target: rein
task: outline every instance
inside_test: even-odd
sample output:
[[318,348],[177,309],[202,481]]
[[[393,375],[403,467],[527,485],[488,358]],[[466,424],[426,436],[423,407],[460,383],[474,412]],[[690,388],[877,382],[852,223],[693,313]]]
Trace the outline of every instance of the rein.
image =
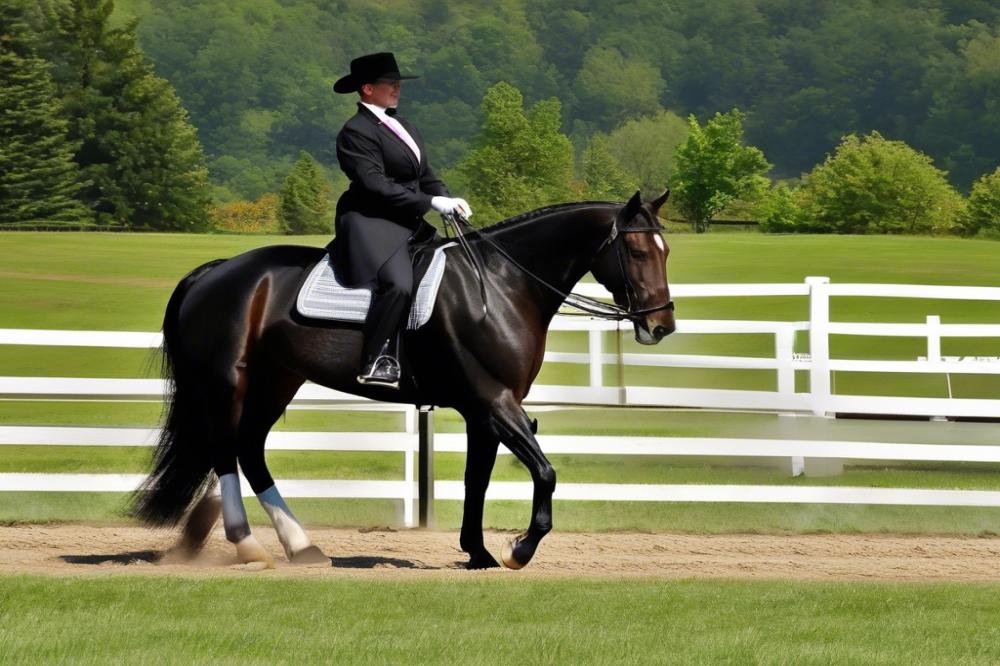
[[[563,301],[582,312],[569,314],[590,315],[605,319],[621,321],[625,320],[638,321],[646,315],[662,310],[674,311],[674,302],[670,300],[660,306],[635,310],[631,308],[634,290],[625,268],[620,249],[616,246],[616,256],[626,288],[626,298],[629,303],[628,309],[591,298],[580,294],[564,292],[529,270],[508,253],[506,249],[487,235],[473,228],[465,217],[458,213],[442,214],[446,230],[450,227],[454,229],[459,242],[476,271],[479,282],[484,314],[486,313],[486,294],[482,267],[482,259],[469,243],[462,228],[466,227],[491,246],[512,264],[535,281],[561,297]],[[619,229],[617,216],[611,230],[595,254],[599,254],[621,234],[632,233],[658,233],[660,228]]]

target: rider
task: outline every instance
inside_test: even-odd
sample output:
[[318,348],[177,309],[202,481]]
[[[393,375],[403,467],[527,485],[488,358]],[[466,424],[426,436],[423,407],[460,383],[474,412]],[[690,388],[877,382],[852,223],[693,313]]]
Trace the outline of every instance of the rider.
[[337,157],[351,184],[337,202],[334,240],[328,245],[340,278],[347,286],[360,286],[375,281],[374,300],[365,323],[359,382],[398,388],[400,372],[398,345],[399,335],[408,318],[413,287],[413,273],[409,253],[409,241],[433,235],[434,229],[422,218],[431,208],[443,214],[459,213],[472,215],[467,201],[451,197],[449,190],[429,167],[424,143],[413,125],[395,114],[402,80],[418,77],[400,75],[393,53],[382,52],[362,56],[351,61],[349,73],[334,84],[334,92],[359,94],[358,112],[346,122],[337,137]]

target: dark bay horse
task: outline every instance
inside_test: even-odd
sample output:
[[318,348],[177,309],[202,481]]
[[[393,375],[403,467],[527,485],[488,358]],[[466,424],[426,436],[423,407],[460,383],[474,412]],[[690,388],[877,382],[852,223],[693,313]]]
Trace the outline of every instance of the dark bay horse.
[[[455,408],[467,423],[466,493],[460,543],[469,556],[469,569],[499,566],[484,546],[482,527],[484,498],[501,441],[529,469],[534,488],[529,528],[506,545],[500,559],[513,569],[530,562],[541,539],[552,529],[552,496],[557,478],[534,436],[534,426],[521,405],[542,365],[547,329],[567,293],[589,270],[613,295],[617,304],[629,312],[638,342],[653,345],[676,328],[666,275],[667,247],[656,215],[669,193],[643,204],[638,192],[625,204],[588,202],[551,206],[507,220],[469,236],[485,267],[488,311],[484,316],[479,283],[466,256],[452,251],[429,323],[403,337],[405,375],[398,391],[356,383],[362,341],[360,324],[307,320],[295,312],[296,295],[307,273],[324,256],[324,249],[298,246],[269,246],[203,265],[181,280],[168,302],[163,325],[165,372],[172,385],[168,415],[155,453],[152,471],[133,499],[132,513],[150,525],[175,525],[189,513],[181,545],[191,553],[199,549],[221,512],[227,535],[242,561],[273,565],[273,559],[252,536],[238,489],[227,496],[226,478],[235,479],[237,463],[271,517],[287,556],[292,562],[329,561],[310,541],[279,495],[265,463],[264,445],[267,434],[305,380],[377,400]],[[222,480],[222,500],[211,492],[216,476]]]

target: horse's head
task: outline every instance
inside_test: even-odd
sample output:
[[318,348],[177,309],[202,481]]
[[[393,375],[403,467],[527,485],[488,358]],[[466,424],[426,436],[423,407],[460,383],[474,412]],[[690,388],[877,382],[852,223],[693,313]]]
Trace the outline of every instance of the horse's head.
[[643,203],[638,191],[617,214],[609,241],[596,257],[591,270],[596,279],[612,293],[616,304],[628,310],[635,328],[636,340],[643,344],[653,345],[675,330],[674,309],[667,280],[666,265],[669,249],[661,233],[662,228],[656,215],[669,196],[669,189],[652,202]]

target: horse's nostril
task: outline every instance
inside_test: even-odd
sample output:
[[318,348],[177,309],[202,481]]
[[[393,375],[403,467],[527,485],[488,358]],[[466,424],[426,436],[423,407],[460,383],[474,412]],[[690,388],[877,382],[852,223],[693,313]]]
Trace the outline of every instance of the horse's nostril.
[[674,328],[660,325],[655,327],[653,332],[654,336],[657,340],[661,339],[674,332]]

